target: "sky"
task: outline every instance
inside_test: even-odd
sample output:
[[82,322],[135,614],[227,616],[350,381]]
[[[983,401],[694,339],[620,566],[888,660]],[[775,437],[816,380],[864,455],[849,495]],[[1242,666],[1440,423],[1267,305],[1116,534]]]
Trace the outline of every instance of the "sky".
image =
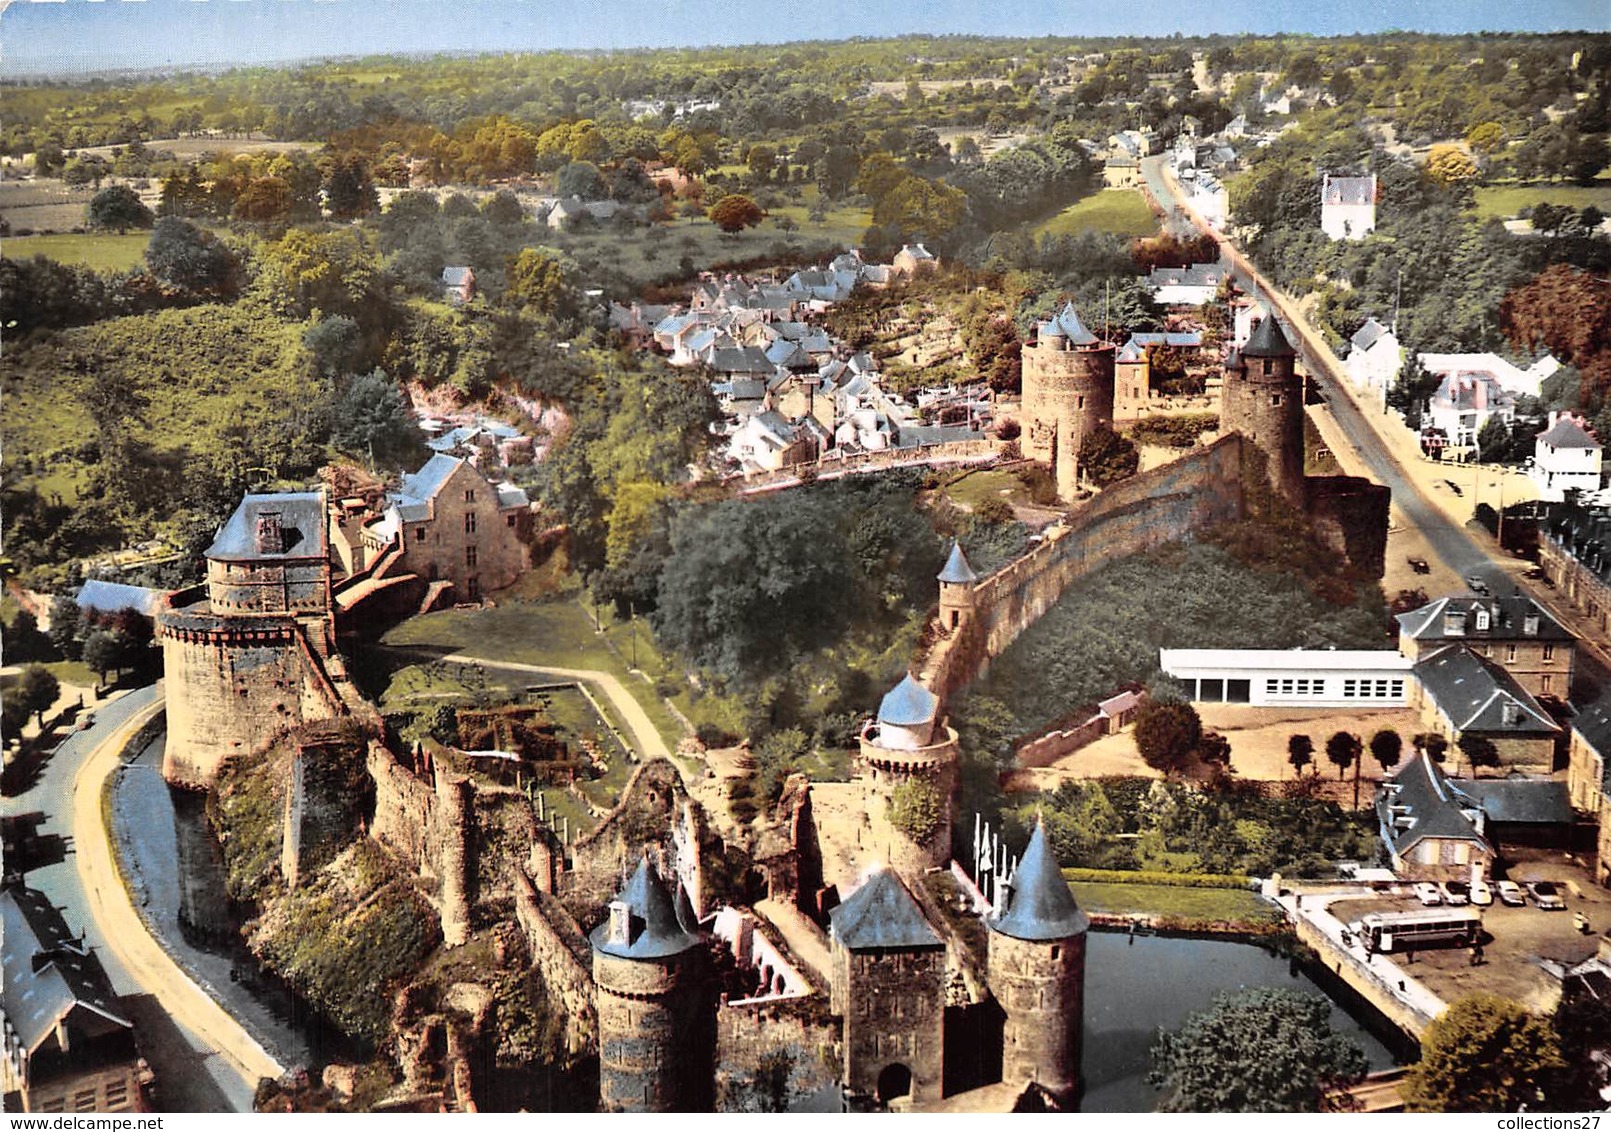
[[107,69],[211,67],[291,61],[316,57],[389,53],[693,46],[889,36],[915,32],[1039,36],[1199,34],[1284,31],[1324,35],[1403,30],[1451,33],[1470,31],[1611,31],[1611,0],[1137,0],[487,0],[0,0],[0,77],[46,74],[80,74]]

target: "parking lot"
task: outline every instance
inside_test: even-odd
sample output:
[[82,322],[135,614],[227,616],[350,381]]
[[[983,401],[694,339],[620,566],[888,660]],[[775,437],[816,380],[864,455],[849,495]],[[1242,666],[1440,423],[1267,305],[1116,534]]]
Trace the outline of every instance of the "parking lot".
[[[1388,957],[1447,1003],[1482,990],[1509,998],[1540,1012],[1552,1012],[1559,996],[1559,982],[1539,966],[1540,959],[1573,965],[1595,955],[1600,935],[1611,929],[1611,891],[1593,886],[1586,871],[1554,855],[1540,855],[1532,859],[1513,863],[1507,876],[1520,883],[1535,879],[1555,881],[1567,907],[1562,911],[1544,911],[1529,899],[1524,907],[1509,907],[1498,902],[1481,909],[1485,938],[1483,964],[1473,968],[1468,950],[1457,947],[1431,947],[1409,953],[1395,951]],[[1347,924],[1370,912],[1419,911],[1424,909],[1406,884],[1393,892],[1332,903],[1330,911]],[[1576,929],[1574,912],[1586,917],[1590,929],[1586,934]]]

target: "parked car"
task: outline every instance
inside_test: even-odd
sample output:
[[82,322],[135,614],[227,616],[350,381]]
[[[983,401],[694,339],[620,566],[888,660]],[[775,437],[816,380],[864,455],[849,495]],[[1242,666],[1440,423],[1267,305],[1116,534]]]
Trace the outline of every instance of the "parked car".
[[1470,904],[1477,906],[1488,906],[1494,903],[1494,892],[1484,880],[1474,877],[1470,884]]
[[1565,910],[1565,904],[1556,885],[1547,881],[1528,882],[1527,888],[1530,895],[1539,908],[1543,910]]
[[1436,883],[1422,882],[1414,885],[1414,893],[1416,897],[1422,904],[1427,906],[1440,905],[1443,899],[1441,891]]
[[1514,881],[1507,880],[1496,881],[1495,888],[1498,898],[1504,905],[1515,907],[1525,906],[1526,901],[1522,888]]
[[1418,557],[1411,557],[1406,560],[1416,574],[1429,574],[1431,570],[1430,566],[1426,559]]
[[1461,906],[1469,903],[1470,888],[1465,882],[1457,881],[1446,881],[1439,886],[1444,903],[1451,906]]
[[1466,577],[1467,585],[1471,591],[1479,595],[1486,595],[1490,592],[1486,582],[1479,576],[1474,574]]

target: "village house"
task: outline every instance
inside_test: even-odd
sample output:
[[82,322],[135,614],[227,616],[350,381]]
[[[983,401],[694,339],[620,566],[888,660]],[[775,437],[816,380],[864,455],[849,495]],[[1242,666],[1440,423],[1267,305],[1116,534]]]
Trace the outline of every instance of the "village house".
[[1104,187],[1114,189],[1124,189],[1135,188],[1143,184],[1139,161],[1129,154],[1121,151],[1106,158],[1103,164],[1102,172]]
[[1321,221],[1322,231],[1332,240],[1362,240],[1376,228],[1377,179],[1375,174],[1359,177],[1334,176],[1328,173],[1323,175]]
[[1455,371],[1445,375],[1429,403],[1423,418],[1423,429],[1439,429],[1453,448],[1473,447],[1485,424],[1496,415],[1508,426],[1514,421],[1516,410],[1516,395],[1506,390],[1491,373],[1484,371]]
[[1539,528],[1539,565],[1545,580],[1602,635],[1611,633],[1611,510],[1568,503],[1554,506]]
[[1393,329],[1385,326],[1372,317],[1367,319],[1350,338],[1345,366],[1350,378],[1358,389],[1371,391],[1375,403],[1385,406],[1387,393],[1396,383],[1405,352]]
[[3,977],[0,981],[0,1026],[4,1035],[4,1057],[0,1061],[0,1091],[5,1112],[97,1113],[150,1111],[143,1090],[154,1078],[138,1047],[134,1027],[94,951],[85,944],[82,934],[73,936],[60,912],[44,894],[19,884],[0,889],[0,938],[4,938]]
[[448,266],[443,269],[441,279],[444,300],[455,307],[470,303],[476,296],[476,277],[470,266]]
[[1420,753],[1380,785],[1375,802],[1380,837],[1391,858],[1393,870],[1400,878],[1418,880],[1469,880],[1473,869],[1487,874],[1496,852],[1486,833],[1487,818],[1479,802],[1451,780],[1425,752]]
[[1152,290],[1155,301],[1164,306],[1189,306],[1196,307],[1213,300],[1227,277],[1227,271],[1218,264],[1193,264],[1180,267],[1155,266],[1143,281]]
[[1566,698],[1571,688],[1576,656],[1576,638],[1530,598],[1518,595],[1507,597],[1454,596],[1442,598],[1398,616],[1400,654],[1417,661],[1451,644],[1464,644],[1501,667],[1532,695]]
[[1534,460],[1527,473],[1538,488],[1540,500],[1562,502],[1567,491],[1594,492],[1600,489],[1602,472],[1602,447],[1583,419],[1566,413],[1553,413],[1550,427],[1536,436]]
[[1572,721],[1569,740],[1567,789],[1572,808],[1585,818],[1598,825],[1596,879],[1602,886],[1611,887],[1611,771],[1611,705],[1602,700],[1581,709]]
[[893,272],[908,280],[937,271],[940,263],[921,243],[904,245],[892,258],[891,267]]
[[816,459],[831,440],[830,434],[814,419],[805,416],[792,421],[773,409],[748,415],[730,438],[726,450],[727,457],[738,463],[745,473],[774,471]]
[[1500,768],[1547,774],[1553,769],[1556,738],[1561,729],[1527,689],[1500,665],[1483,657],[1467,645],[1446,645],[1423,655],[1414,665],[1410,704],[1420,711],[1424,727],[1445,737],[1458,754],[1460,741],[1467,737],[1483,738],[1494,744]]
[[1188,202],[1214,230],[1221,231],[1227,226],[1229,214],[1229,200],[1228,191],[1223,182],[1206,170],[1199,170],[1195,176],[1185,182],[1188,189]]
[[1115,392],[1113,421],[1116,425],[1132,423],[1147,415],[1151,409],[1151,365],[1154,351],[1159,348],[1170,348],[1189,353],[1194,359],[1201,351],[1203,339],[1200,331],[1184,332],[1146,332],[1133,334],[1115,355]]
[[1419,362],[1428,374],[1443,376],[1470,373],[1485,374],[1503,390],[1513,395],[1541,396],[1543,382],[1560,369],[1560,363],[1551,354],[1545,353],[1524,370],[1496,354],[1489,352],[1477,353],[1422,353],[1418,355]]

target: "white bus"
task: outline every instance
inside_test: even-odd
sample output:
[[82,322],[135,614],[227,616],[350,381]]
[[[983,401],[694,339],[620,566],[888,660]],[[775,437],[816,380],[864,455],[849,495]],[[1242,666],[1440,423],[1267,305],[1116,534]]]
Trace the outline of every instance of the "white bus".
[[1481,913],[1477,908],[1467,907],[1432,908],[1421,911],[1368,914],[1348,926],[1367,951],[1388,952],[1440,944],[1468,947],[1478,944],[1482,929]]

